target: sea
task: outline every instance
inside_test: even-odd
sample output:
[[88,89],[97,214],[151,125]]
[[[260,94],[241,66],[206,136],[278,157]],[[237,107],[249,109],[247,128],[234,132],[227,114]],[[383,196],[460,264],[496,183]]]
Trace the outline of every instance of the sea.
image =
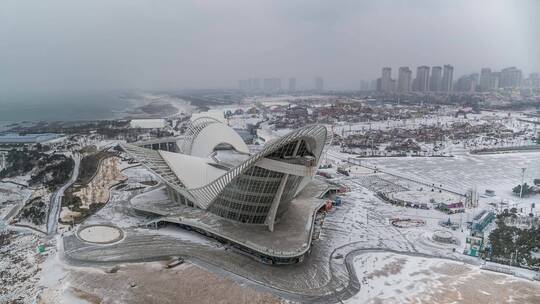
[[23,94],[0,95],[0,132],[6,129],[8,125],[13,123],[28,122],[51,121],[74,121],[95,120],[122,118],[130,109],[134,108],[134,104],[128,99],[117,93],[109,93],[67,94],[43,94],[39,95]]

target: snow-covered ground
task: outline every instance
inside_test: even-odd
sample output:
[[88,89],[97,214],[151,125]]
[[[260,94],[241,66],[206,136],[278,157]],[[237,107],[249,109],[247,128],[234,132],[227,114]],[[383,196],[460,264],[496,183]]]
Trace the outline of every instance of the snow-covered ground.
[[538,303],[540,299],[540,282],[529,281],[502,274],[498,274],[481,270],[480,267],[453,261],[396,254],[392,253],[371,252],[356,256],[354,260],[354,267],[361,280],[360,292],[345,302],[350,304],[363,303],[473,303],[477,304],[488,303]]
[[235,115],[229,118],[228,121],[229,126],[233,128],[246,129],[248,124],[254,125],[256,124],[263,119],[261,115],[255,115],[257,114],[252,115],[248,114],[244,114],[240,115]]
[[[523,153],[500,154],[486,155],[461,155],[450,158],[416,158],[412,157],[404,158],[381,158],[363,159],[365,163],[385,170],[396,171],[403,175],[407,175],[434,183],[460,190],[464,193],[475,186],[480,195],[484,193],[487,188],[495,191],[496,196],[487,200],[495,202],[506,201],[512,206],[529,208],[531,203],[538,201],[539,197],[532,196],[521,199],[512,193],[512,188],[521,183],[521,168],[526,168],[524,181],[531,185],[534,178],[540,178],[540,153],[536,152]],[[534,212],[540,215],[540,207]]]
[[153,187],[144,183],[154,182],[158,185],[158,180],[156,176],[142,166],[136,166],[134,167],[130,167],[122,171],[122,172],[127,178],[125,187],[115,187],[110,190],[110,197],[108,202],[99,211],[84,222],[86,224],[110,223],[120,228],[126,228],[140,225],[144,222],[144,218],[137,216],[131,212],[129,212],[129,201],[131,197],[144,191],[150,190]]
[[[351,190],[342,196],[344,202],[342,206],[337,207],[325,218],[321,238],[332,248],[336,248],[353,243],[359,248],[367,249],[372,248],[385,249],[426,254],[456,259],[461,259],[474,262],[471,258],[462,254],[466,230],[447,230],[456,239],[461,241],[455,244],[443,244],[433,241],[432,236],[433,232],[443,229],[438,223],[449,218],[454,222],[463,223],[467,220],[467,215],[459,214],[448,215],[433,209],[427,210],[394,206],[382,201],[371,192],[352,180],[341,180],[342,184]],[[391,225],[391,220],[396,218],[422,220],[426,224],[416,227],[398,228]]]
[[[54,254],[54,248],[55,244],[54,240],[46,239],[26,230],[15,228],[5,231],[0,222],[0,238],[2,238],[4,243],[0,246],[0,303],[32,303],[32,299],[34,299],[38,290],[39,275],[41,271],[41,264],[46,256]],[[37,253],[37,248],[40,244],[45,246],[45,251],[43,254]]]
[[0,185],[0,221],[5,221],[9,220],[9,218],[17,213],[16,211],[23,206],[25,202],[29,200],[32,195],[33,190],[19,185],[7,182],[2,182]]
[[[199,244],[215,246],[220,246],[218,242],[212,239],[205,237],[198,233],[192,231],[188,231],[173,225],[169,225],[153,231],[154,234],[163,235],[169,236],[183,241],[187,241],[192,243]],[[148,230],[144,228],[138,228],[139,231],[145,232]]]
[[433,199],[434,205],[442,202],[447,203],[454,203],[458,202],[464,199],[454,194],[452,194],[445,192],[431,192],[426,189],[423,191],[404,191],[391,194],[391,198],[403,200],[408,202],[429,204],[432,208],[431,203]]
[[[342,195],[344,204],[332,211],[325,219],[317,246],[330,251],[340,247],[351,245],[366,251],[359,254],[354,261],[356,271],[362,282],[362,289],[347,303],[397,303],[416,302],[457,303],[465,301],[476,303],[540,303],[539,284],[514,277],[481,270],[479,266],[480,260],[462,254],[467,229],[450,230],[441,227],[438,222],[449,219],[461,224],[471,220],[477,210],[470,209],[464,214],[447,215],[436,210],[424,210],[394,206],[384,202],[374,195],[375,189],[381,188],[411,199],[428,201],[431,197],[450,201],[454,195],[433,193],[423,197],[416,182],[382,173],[374,174],[367,169],[353,170],[350,177],[336,175],[335,166],[328,170],[338,177],[333,180],[347,186],[349,192]],[[526,166],[525,180],[530,184],[533,178],[540,178],[540,153],[515,153],[496,155],[458,155],[453,158],[382,158],[362,159],[366,164],[405,176],[459,190],[463,192],[475,187],[481,194],[487,189],[495,190],[497,196],[493,198],[481,197],[481,208],[488,207],[486,203],[506,200],[513,206],[529,207],[538,197],[517,199],[510,190],[521,181],[521,168]],[[7,250],[9,259],[0,259],[0,269],[14,275],[20,270],[19,282],[11,287],[9,297],[20,295],[27,300],[35,296],[38,286],[46,288],[41,296],[47,297],[49,303],[76,303],[81,299],[68,291],[70,282],[66,277],[66,266],[57,254],[53,254],[41,265],[42,256],[35,253],[35,248],[43,239],[27,233],[16,237]],[[146,218],[134,213],[128,203],[132,196],[152,188],[152,182],[158,178],[141,166],[122,170],[128,178],[125,187],[111,190],[109,202],[83,224],[112,223],[120,228],[133,228],[146,222]],[[8,183],[0,183],[0,229],[4,226],[1,220],[15,205],[27,200],[34,190]],[[445,124],[463,119],[448,117],[429,117],[423,121],[380,122],[376,124],[356,125],[352,128],[397,127],[417,125],[421,122],[428,124]],[[197,234],[170,226],[154,232],[194,243],[207,245],[216,243]],[[264,98],[247,103],[220,108],[219,111],[251,107],[254,102],[282,105],[294,102],[291,95],[275,98]],[[390,221],[395,218],[416,219],[424,221],[425,225],[417,227],[399,228],[392,226]],[[436,230],[443,230],[451,234],[458,242],[454,244],[436,243],[432,237]],[[233,117],[230,125],[241,127],[261,119],[260,115],[254,118],[248,115]],[[288,133],[286,129],[276,131],[265,128],[258,131],[267,140]],[[104,272],[90,267],[79,271],[81,277]],[[370,248],[380,250],[393,250],[410,253],[410,255],[385,252],[369,252]],[[91,235],[100,239],[111,236],[110,232]],[[153,201],[166,198],[150,194],[146,198]],[[509,121],[509,127],[518,129],[524,127]],[[19,177],[13,181],[25,183],[28,177]],[[331,152],[344,158],[350,157],[336,150]],[[470,116],[477,123],[482,123],[482,117]],[[456,260],[421,257],[421,254]],[[54,240],[49,240],[48,251],[52,251]],[[338,159],[330,157],[335,165],[343,163]],[[0,301],[13,298],[2,297],[0,292]]]

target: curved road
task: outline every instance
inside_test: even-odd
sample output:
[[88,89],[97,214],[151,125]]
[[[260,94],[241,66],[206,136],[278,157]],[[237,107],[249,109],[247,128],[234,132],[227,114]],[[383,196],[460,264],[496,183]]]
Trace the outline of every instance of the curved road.
[[[77,266],[94,266],[115,265],[119,263],[132,263],[168,260],[173,256],[182,256],[201,267],[216,273],[220,273],[264,291],[292,301],[304,303],[339,303],[356,295],[361,290],[361,283],[354,266],[355,256],[372,252],[386,252],[409,256],[444,259],[472,264],[469,260],[455,259],[445,256],[373,247],[356,247],[364,245],[363,241],[350,243],[334,249],[329,256],[326,262],[330,272],[330,276],[327,281],[316,290],[306,290],[306,291],[287,289],[287,287],[274,285],[270,281],[248,275],[243,271],[237,271],[233,268],[225,267],[216,260],[214,255],[208,255],[199,250],[201,245],[188,242],[182,244],[180,250],[176,249],[167,250],[166,243],[174,242],[174,239],[161,239],[149,234],[130,242],[128,246],[131,253],[141,250],[147,253],[151,252],[153,247],[163,248],[159,254],[153,252],[146,256],[128,257],[129,253],[117,251],[113,252],[107,252],[107,247],[93,245],[84,243],[75,237],[65,238],[63,243],[64,251],[63,257],[69,264]],[[73,242],[83,245],[83,247],[75,248]],[[142,248],[138,248],[136,243],[146,243]],[[110,246],[122,246],[122,242]],[[72,250],[65,251],[66,247]],[[89,258],[88,253],[94,257]]]
[[49,212],[49,215],[47,219],[47,234],[52,235],[56,233],[58,224],[58,219],[60,215],[61,205],[62,199],[64,195],[65,190],[73,184],[77,180],[79,171],[80,161],[80,157],[78,153],[73,153],[72,158],[74,161],[74,166],[73,171],[70,178],[68,182],[55,192],[51,197]]

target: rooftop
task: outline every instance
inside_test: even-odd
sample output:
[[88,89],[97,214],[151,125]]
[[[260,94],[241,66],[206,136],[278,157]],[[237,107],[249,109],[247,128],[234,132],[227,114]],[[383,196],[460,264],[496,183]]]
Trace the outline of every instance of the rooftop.
[[[328,187],[323,181],[315,179],[291,202],[287,212],[283,213],[282,217],[278,219],[273,232],[269,231],[266,225],[252,225],[233,222],[203,210],[180,205],[169,200],[163,187],[148,193],[143,194],[132,199],[131,203],[134,209],[160,216],[159,220],[174,223],[184,224],[199,228],[243,245],[259,252],[266,252],[272,255],[283,257],[293,257],[303,254],[309,247],[311,240],[314,213],[324,204],[324,200],[316,198],[322,188]],[[155,203],[149,204],[149,199]]]
[[211,165],[211,164],[215,164],[211,159],[164,151],[160,150],[159,153],[172,171],[185,186],[189,189],[193,189],[205,186],[227,172],[227,171]]

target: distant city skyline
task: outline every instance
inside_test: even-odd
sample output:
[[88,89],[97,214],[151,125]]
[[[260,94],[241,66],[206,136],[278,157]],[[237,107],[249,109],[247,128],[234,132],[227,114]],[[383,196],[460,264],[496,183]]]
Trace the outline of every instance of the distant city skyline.
[[402,93],[411,91],[424,92],[448,92],[452,91],[465,92],[485,92],[497,89],[514,88],[540,88],[540,74],[536,72],[530,73],[526,76],[520,68],[513,66],[496,70],[489,67],[483,67],[477,72],[460,75],[457,79],[454,76],[454,66],[447,64],[444,67],[423,65],[416,67],[416,73],[413,78],[412,69],[408,66],[400,66],[396,76],[397,80],[393,78],[392,67],[382,67],[380,77],[371,82],[371,85],[366,85],[367,82],[361,81],[361,90],[373,90],[383,92],[395,92]]
[[290,76],[297,78],[297,88],[314,86],[314,77],[324,77],[324,90],[357,89],[361,80],[370,80],[379,77],[381,67],[388,66],[396,70],[402,66],[417,67],[423,65],[432,67],[450,62],[455,68],[455,76],[476,73],[485,66],[498,71],[510,66],[520,67],[524,75],[540,71],[540,19],[536,17],[540,9],[540,0],[512,1],[508,0],[404,1],[324,1],[320,0],[276,1],[223,0],[164,2],[118,0],[114,2],[99,0],[77,3],[67,0],[49,2],[4,0],[0,12],[0,92],[21,92],[142,89],[236,88],[238,79],[261,78],[278,78],[282,80],[282,88],[287,89]]
[[258,92],[266,92],[270,93],[281,92],[312,91],[317,91],[321,92],[325,90],[323,77],[318,76],[313,78],[309,83],[305,78],[299,87],[297,84],[297,77],[290,77],[287,79],[287,87],[282,86],[282,79],[278,77],[266,78],[262,79],[263,86],[258,85],[261,83],[261,78],[254,78],[242,79],[238,80],[238,89],[245,91]]
[[[539,72],[524,73],[521,69],[514,66],[497,69],[486,67],[479,68],[478,71],[455,76],[453,64],[431,66],[425,65],[417,66],[415,74],[410,66],[402,66],[398,68],[397,74],[393,74],[391,66],[383,67],[378,79],[359,79],[356,86],[345,90],[369,90],[385,92],[407,92],[411,91],[426,92],[435,92],[466,91],[474,90],[479,91],[488,91],[497,88],[540,87],[537,83]],[[278,77],[262,79],[267,81],[268,85],[261,87],[257,86],[261,78],[250,78],[238,81],[238,89],[247,91],[286,92],[305,91],[316,90],[314,91],[334,90],[324,87],[325,77],[314,77],[315,81],[311,82],[307,79],[300,79],[300,85],[298,85],[297,77],[288,77],[288,87],[281,88],[282,79]]]

